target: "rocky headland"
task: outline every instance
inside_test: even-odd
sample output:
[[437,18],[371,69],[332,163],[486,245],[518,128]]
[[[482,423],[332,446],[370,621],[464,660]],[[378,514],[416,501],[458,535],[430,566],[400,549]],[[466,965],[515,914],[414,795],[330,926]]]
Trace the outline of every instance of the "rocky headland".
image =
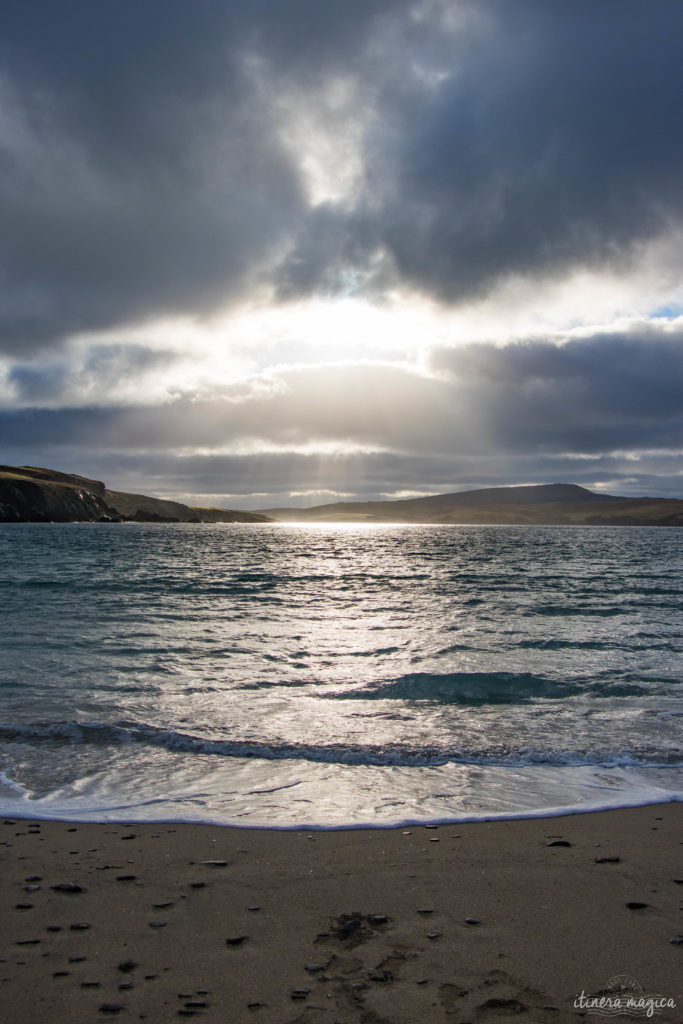
[[270,522],[267,515],[226,509],[193,507],[178,502],[129,493],[108,490],[103,482],[80,476],[37,467],[16,467],[0,465],[0,523],[15,522],[123,522],[127,521],[172,523],[177,522]]

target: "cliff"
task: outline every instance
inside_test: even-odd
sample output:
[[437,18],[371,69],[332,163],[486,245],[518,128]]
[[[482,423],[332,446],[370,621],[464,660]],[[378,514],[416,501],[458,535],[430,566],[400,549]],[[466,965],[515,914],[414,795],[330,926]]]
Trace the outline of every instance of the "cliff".
[[43,468],[0,466],[0,522],[62,522],[83,521],[106,522],[134,521],[145,522],[271,522],[267,515],[223,509],[192,507],[176,502],[135,494],[107,490],[103,482]]

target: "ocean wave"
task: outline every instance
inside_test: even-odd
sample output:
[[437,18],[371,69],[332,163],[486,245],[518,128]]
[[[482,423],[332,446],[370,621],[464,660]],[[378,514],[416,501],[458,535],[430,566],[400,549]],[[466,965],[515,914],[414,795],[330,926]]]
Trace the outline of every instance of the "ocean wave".
[[0,742],[42,743],[114,745],[141,744],[165,749],[169,752],[243,759],[292,760],[365,767],[433,767],[449,763],[474,764],[492,766],[550,765],[555,766],[675,766],[681,764],[680,751],[661,749],[651,745],[635,746],[625,750],[538,748],[500,744],[480,748],[399,743],[375,744],[316,744],[296,742],[258,741],[224,737],[205,737],[137,722],[122,721],[118,723],[62,721],[60,722],[0,723]]
[[417,701],[468,706],[493,705],[521,705],[536,700],[564,700],[577,696],[588,696],[594,698],[651,696],[668,692],[652,680],[616,679],[610,681],[589,679],[559,680],[527,673],[496,672],[492,673],[456,673],[409,673],[396,678],[364,686],[324,692],[318,695],[326,699]]

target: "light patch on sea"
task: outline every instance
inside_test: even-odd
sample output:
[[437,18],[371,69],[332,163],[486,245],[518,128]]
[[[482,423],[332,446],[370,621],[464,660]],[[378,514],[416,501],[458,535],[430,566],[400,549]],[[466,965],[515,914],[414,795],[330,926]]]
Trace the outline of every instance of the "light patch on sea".
[[190,821],[284,828],[370,826],[554,814],[682,799],[683,530],[654,528],[423,526],[343,527],[222,524],[10,524],[0,528],[0,814],[80,820]]

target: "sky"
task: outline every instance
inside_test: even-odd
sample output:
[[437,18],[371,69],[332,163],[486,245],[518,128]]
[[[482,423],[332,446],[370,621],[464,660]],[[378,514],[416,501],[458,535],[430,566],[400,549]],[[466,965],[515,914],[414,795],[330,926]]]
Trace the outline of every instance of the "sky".
[[0,43],[0,463],[47,466],[104,480],[109,487],[208,505],[252,509],[351,500],[397,498],[499,485],[570,482],[613,494],[683,497],[683,4],[678,0],[470,0],[58,0],[27,0],[4,6]]

